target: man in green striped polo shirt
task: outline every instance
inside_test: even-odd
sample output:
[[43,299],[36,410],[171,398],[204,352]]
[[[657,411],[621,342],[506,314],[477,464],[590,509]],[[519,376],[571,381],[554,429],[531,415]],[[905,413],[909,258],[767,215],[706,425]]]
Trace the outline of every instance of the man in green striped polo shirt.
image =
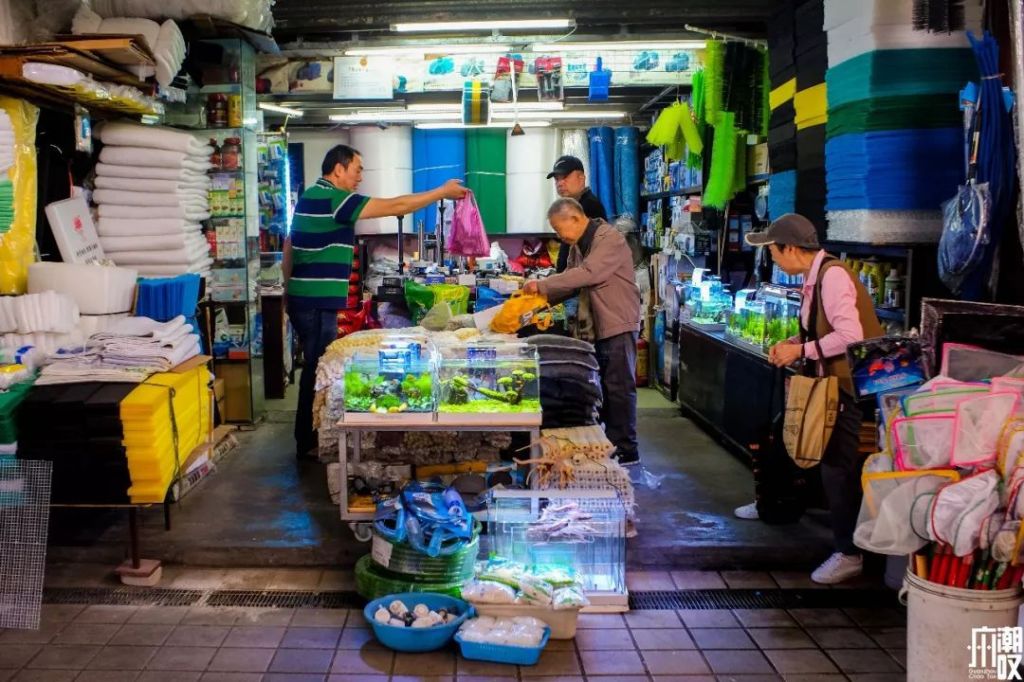
[[317,440],[312,425],[312,413],[317,362],[329,344],[337,338],[337,312],[346,308],[355,241],[356,220],[406,215],[444,199],[461,199],[467,192],[460,180],[452,179],[434,190],[391,198],[371,198],[356,193],[362,178],[363,163],[358,151],[346,145],[338,145],[328,152],[322,164],[323,176],[305,191],[296,204],[290,235],[284,244],[283,262],[288,314],[303,349],[304,365],[300,380],[295,432],[298,458],[316,454]]

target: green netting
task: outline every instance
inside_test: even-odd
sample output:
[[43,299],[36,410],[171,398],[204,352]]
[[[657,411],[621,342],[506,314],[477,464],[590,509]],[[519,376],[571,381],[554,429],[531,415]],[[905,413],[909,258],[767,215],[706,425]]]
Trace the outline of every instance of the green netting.
[[457,598],[461,598],[461,588],[465,580],[446,582],[420,582],[398,579],[389,575],[374,563],[368,554],[358,560],[355,569],[356,587],[359,594],[368,600],[376,599],[386,595],[413,592],[435,593],[449,595]]
[[502,129],[469,129],[466,133],[466,186],[474,192],[485,228],[488,234],[503,234],[507,232],[506,145],[506,131]]
[[922,128],[955,128],[962,124],[962,115],[958,107],[958,95],[954,93],[876,98],[852,102],[830,109],[826,130],[829,138],[851,133]]

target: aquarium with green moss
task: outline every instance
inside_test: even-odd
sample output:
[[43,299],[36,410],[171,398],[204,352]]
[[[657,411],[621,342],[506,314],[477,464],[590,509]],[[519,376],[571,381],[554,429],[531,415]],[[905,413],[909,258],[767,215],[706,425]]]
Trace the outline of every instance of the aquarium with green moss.
[[525,344],[473,345],[443,351],[439,372],[440,391],[438,409],[439,413],[476,414],[541,413],[539,392],[539,368],[536,348]]
[[764,302],[765,320],[765,331],[764,346],[766,350],[775,344],[800,335],[800,324],[799,319],[801,307],[800,293],[795,290],[773,285],[764,285],[759,292],[759,298]]
[[737,338],[749,344],[759,347],[763,346],[766,331],[764,303],[760,301],[747,302],[747,304],[740,313]]
[[358,354],[346,361],[344,375],[344,407],[346,412],[385,414],[433,412],[436,406],[436,387],[435,372],[436,364],[432,358],[419,356],[418,352],[399,349],[382,349],[376,354]]

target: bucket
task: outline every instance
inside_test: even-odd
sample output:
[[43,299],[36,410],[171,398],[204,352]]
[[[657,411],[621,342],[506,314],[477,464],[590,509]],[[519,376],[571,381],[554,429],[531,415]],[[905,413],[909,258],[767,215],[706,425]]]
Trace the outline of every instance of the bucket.
[[[934,682],[959,682],[970,679],[987,679],[971,669],[974,641],[972,629],[985,627],[994,628],[1017,626],[1019,608],[1024,601],[1019,588],[991,591],[961,589],[936,584],[922,579],[908,570],[899,599],[907,606],[907,679]],[[997,668],[990,658],[986,668]]]

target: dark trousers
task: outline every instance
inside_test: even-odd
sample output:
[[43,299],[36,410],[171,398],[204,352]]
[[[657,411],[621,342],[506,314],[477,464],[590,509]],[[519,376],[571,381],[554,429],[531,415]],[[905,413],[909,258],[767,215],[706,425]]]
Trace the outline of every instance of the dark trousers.
[[638,448],[636,433],[637,407],[636,376],[635,378],[638,333],[630,332],[597,341],[595,345],[604,399],[600,413],[607,437],[616,447],[619,456],[631,456],[637,454]]
[[316,371],[319,359],[328,347],[338,336],[337,310],[301,310],[297,311],[289,309],[289,318],[301,344],[304,362],[299,385],[299,394],[294,432],[298,457],[317,447],[317,437],[313,427],[313,406],[315,394]]
[[860,509],[862,496],[861,475],[864,458],[859,452],[862,414],[854,398],[840,390],[840,409],[832,435],[821,461],[821,474],[823,486],[829,507],[836,551],[849,555],[857,555],[863,552],[853,544],[853,537]]

